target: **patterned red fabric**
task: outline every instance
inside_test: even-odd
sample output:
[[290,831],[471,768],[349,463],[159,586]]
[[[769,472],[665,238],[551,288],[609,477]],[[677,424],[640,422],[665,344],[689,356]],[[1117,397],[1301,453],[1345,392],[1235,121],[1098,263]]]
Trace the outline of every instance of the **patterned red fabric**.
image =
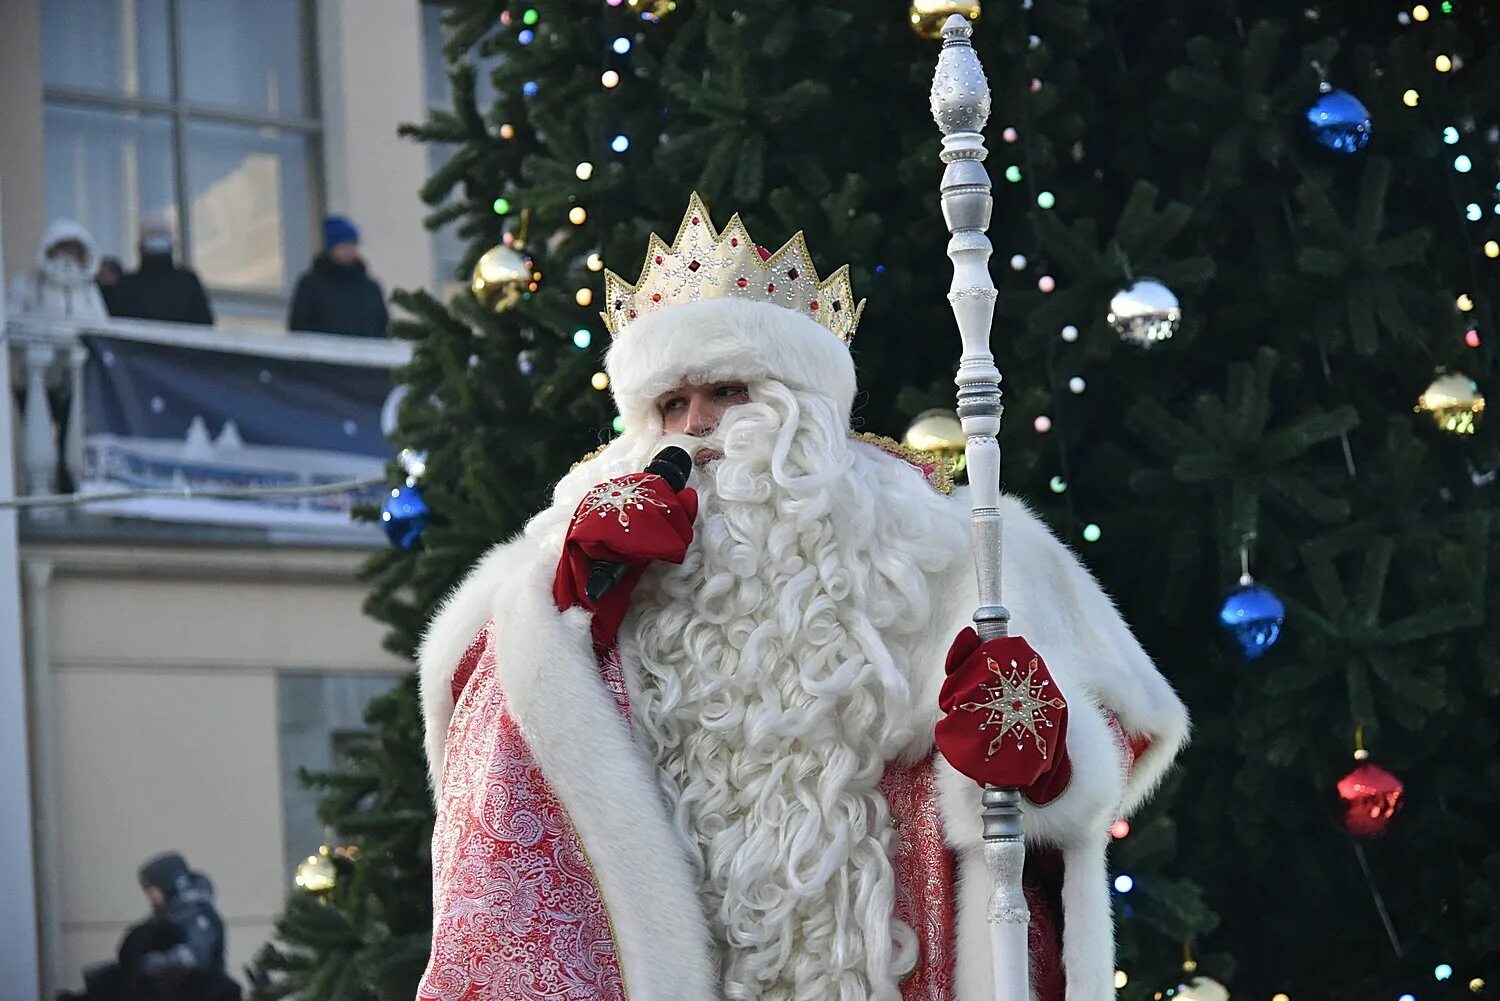
[[[647,566],[656,560],[680,564],[692,539],[698,504],[697,494],[691,487],[675,493],[660,475],[637,473],[600,483],[583,498],[573,516],[554,580],[554,601],[561,611],[578,605],[593,611],[592,633],[597,652],[611,645],[629,606],[631,592]],[[592,563],[599,559],[627,565],[626,574],[595,604],[584,592]]]
[[951,1001],[954,997],[956,935],[955,860],[946,840],[934,787],[933,758],[929,757],[915,766],[889,765],[881,779],[880,790],[885,797],[898,832],[893,860],[896,879],[896,916],[916,931],[921,951],[918,967],[901,982],[902,1001]]
[[1041,657],[1020,637],[1002,637],[982,644],[972,627],[959,633],[947,657],[947,675],[938,700],[946,716],[937,723],[935,737],[939,750],[956,769],[981,784],[1021,788],[1032,802],[1043,805],[1062,793],[1072,774],[1066,743],[1068,707]]
[[493,623],[487,623],[472,646],[474,661],[448,730],[446,758],[433,841],[434,928],[432,953],[417,998],[451,1001],[555,1001],[562,998],[595,1001],[624,1001],[625,992],[612,932],[592,868],[566,813],[540,771],[509,710],[496,670]]

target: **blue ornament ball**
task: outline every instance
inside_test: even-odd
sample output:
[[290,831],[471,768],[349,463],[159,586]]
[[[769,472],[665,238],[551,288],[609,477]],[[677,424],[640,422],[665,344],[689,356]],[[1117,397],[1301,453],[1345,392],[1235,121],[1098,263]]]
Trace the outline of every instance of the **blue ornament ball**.
[[402,485],[392,489],[382,505],[380,517],[383,530],[393,544],[407,550],[415,548],[428,521],[430,513],[420,490],[416,486]]
[[1340,154],[1354,154],[1364,149],[1371,137],[1372,124],[1369,111],[1359,100],[1347,91],[1335,89],[1322,94],[1307,110],[1306,118],[1312,138],[1320,146]]
[[1239,585],[1226,598],[1219,612],[1220,624],[1235,642],[1246,659],[1253,660],[1263,655],[1277,642],[1285,616],[1285,605],[1271,590],[1252,582]]

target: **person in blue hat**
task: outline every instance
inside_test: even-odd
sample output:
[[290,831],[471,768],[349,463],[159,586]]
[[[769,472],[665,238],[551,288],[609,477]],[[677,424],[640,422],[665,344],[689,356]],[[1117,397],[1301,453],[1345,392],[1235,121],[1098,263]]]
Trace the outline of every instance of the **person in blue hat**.
[[311,267],[298,280],[288,318],[288,329],[293,330],[383,338],[387,334],[388,315],[381,286],[368,272],[365,263],[359,255],[359,234],[355,226],[344,216],[329,216],[323,223],[324,251],[315,258]]

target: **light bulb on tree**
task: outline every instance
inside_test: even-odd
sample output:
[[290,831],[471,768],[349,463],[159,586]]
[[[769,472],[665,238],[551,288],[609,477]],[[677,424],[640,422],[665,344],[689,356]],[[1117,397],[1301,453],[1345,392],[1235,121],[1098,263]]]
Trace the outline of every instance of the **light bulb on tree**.
[[609,89],[615,88],[620,83],[620,74],[616,71],[611,69],[605,71],[601,76],[601,83],[604,88]]

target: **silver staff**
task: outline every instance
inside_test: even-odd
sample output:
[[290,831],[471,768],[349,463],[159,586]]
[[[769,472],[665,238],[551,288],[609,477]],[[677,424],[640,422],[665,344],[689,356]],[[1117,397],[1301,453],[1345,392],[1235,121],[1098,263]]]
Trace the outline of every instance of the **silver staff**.
[[[966,453],[972,504],[972,527],[980,601],[973,618],[980,638],[985,641],[1006,635],[1010,613],[1001,605],[1001,515],[998,507],[1000,450],[997,438],[1002,410],[999,372],[989,345],[996,290],[987,266],[993,249],[986,235],[992,207],[990,178],[983,163],[987,153],[981,132],[990,114],[990,92],[980,61],[971,44],[972,28],[965,16],[954,14],[942,28],[943,43],[930,95],[932,113],[943,136],[942,161],[946,164],[941,187],[942,209],[951,235],[947,250],[955,272],[948,296],[964,345],[956,380],[958,411],[967,440]],[[1021,886],[1025,854],[1019,790],[989,786],[982,792],[984,851],[993,886],[988,915],[997,1001],[1029,1001],[1028,935],[1029,913]]]

